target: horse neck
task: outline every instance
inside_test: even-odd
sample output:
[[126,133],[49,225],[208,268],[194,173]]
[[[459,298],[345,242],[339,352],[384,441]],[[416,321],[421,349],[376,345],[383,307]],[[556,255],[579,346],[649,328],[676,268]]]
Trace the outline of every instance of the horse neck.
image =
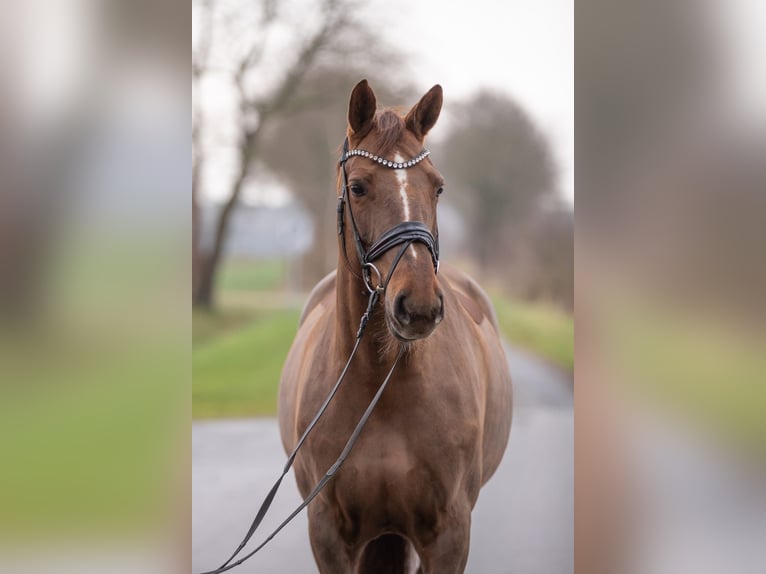
[[[362,316],[366,311],[369,300],[369,294],[360,279],[352,274],[341,256],[338,266],[336,285],[336,347],[339,357],[343,360],[347,359],[353,349]],[[368,368],[382,368],[391,363],[396,353],[396,345],[391,343],[391,337],[385,324],[383,298],[375,305],[357,352],[358,362]]]

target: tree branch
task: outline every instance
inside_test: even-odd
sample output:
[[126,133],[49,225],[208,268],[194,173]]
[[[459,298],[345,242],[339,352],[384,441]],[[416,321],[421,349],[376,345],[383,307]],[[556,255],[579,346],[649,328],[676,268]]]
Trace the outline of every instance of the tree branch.
[[340,0],[326,0],[323,9],[324,17],[320,27],[301,49],[292,65],[270,97],[260,101],[253,99],[247,101],[247,105],[258,112],[263,118],[267,118],[283,110],[289,103],[307,74],[313,67],[317,60],[331,40],[333,35],[340,32],[347,23],[344,9],[346,4]]
[[193,79],[198,80],[205,72],[209,57],[212,41],[212,0],[203,0],[202,5],[202,9],[200,39],[198,43],[198,49],[192,53],[192,75]]

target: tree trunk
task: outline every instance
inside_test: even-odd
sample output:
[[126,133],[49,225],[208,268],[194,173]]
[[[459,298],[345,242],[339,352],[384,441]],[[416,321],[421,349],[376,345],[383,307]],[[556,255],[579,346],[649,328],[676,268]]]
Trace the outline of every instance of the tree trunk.
[[199,204],[199,199],[201,192],[201,180],[203,172],[204,156],[201,133],[204,117],[199,100],[199,88],[200,81],[205,72],[211,47],[212,37],[212,0],[204,0],[202,6],[203,11],[201,27],[201,36],[197,53],[193,53],[192,67],[193,107],[192,136],[192,300],[194,305],[197,298],[198,285],[202,279],[202,271],[204,264],[200,246],[201,232],[201,214]]
[[199,202],[200,180],[202,168],[202,153],[199,143],[199,128],[194,126],[192,136],[193,151],[192,180],[192,286],[193,302],[197,286],[201,278],[201,272],[203,263],[200,248],[200,240],[201,226]]
[[257,142],[263,121],[256,130],[247,134],[240,150],[240,170],[232,188],[230,196],[218,215],[213,245],[210,251],[198,254],[199,260],[199,272],[193,287],[192,302],[194,307],[209,309],[213,308],[215,301],[215,281],[224,247],[232,214],[238,203],[251,160],[254,156]]
[[213,297],[216,269],[217,263],[213,263],[212,258],[212,253],[200,257],[198,263],[198,270],[196,280],[193,287],[193,307],[208,310],[212,309],[213,305]]

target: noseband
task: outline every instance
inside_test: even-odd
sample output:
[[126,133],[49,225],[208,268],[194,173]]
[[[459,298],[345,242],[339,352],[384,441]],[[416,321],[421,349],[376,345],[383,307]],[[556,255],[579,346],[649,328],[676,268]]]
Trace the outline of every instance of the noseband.
[[[392,169],[407,169],[416,165],[430,155],[430,151],[425,149],[416,157],[404,162],[391,161],[364,150],[356,149],[349,150],[348,138],[344,139],[343,152],[339,162],[343,183],[337,207],[338,221],[338,231],[345,259],[350,270],[355,274],[349,261],[343,236],[344,226],[345,205],[347,204],[358,258],[362,265],[362,279],[370,292],[377,290],[380,294],[385,290],[395,269],[408,246],[416,242],[423,243],[429,249],[435,273],[439,272],[439,248],[438,239],[424,223],[416,221],[403,221],[383,233],[369,248],[365,248],[356,223],[348,193],[349,188],[346,163],[353,156],[365,157],[384,167]],[[385,280],[383,280],[374,262],[385,253],[397,245],[402,245],[393,262]],[[378,285],[372,285],[371,271],[376,272]]]

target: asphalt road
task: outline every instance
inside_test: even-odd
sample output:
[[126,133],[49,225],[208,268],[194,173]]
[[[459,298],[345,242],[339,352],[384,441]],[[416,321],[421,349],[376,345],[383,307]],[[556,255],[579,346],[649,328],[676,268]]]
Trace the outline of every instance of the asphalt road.
[[[471,551],[466,572],[470,574],[567,574],[573,572],[573,421],[572,386],[570,378],[522,351],[507,348],[515,392],[514,418],[510,441],[502,465],[482,491],[473,514]],[[285,460],[275,419],[194,422],[192,430],[193,468],[193,536],[192,559],[194,573],[215,568],[225,560],[242,538],[263,498],[280,472]],[[305,511],[291,523],[261,552],[232,572],[276,574],[312,574],[316,572],[308,540]],[[301,502],[292,474],[287,476],[260,531],[269,532]],[[253,542],[260,542],[265,535],[255,535]]]

